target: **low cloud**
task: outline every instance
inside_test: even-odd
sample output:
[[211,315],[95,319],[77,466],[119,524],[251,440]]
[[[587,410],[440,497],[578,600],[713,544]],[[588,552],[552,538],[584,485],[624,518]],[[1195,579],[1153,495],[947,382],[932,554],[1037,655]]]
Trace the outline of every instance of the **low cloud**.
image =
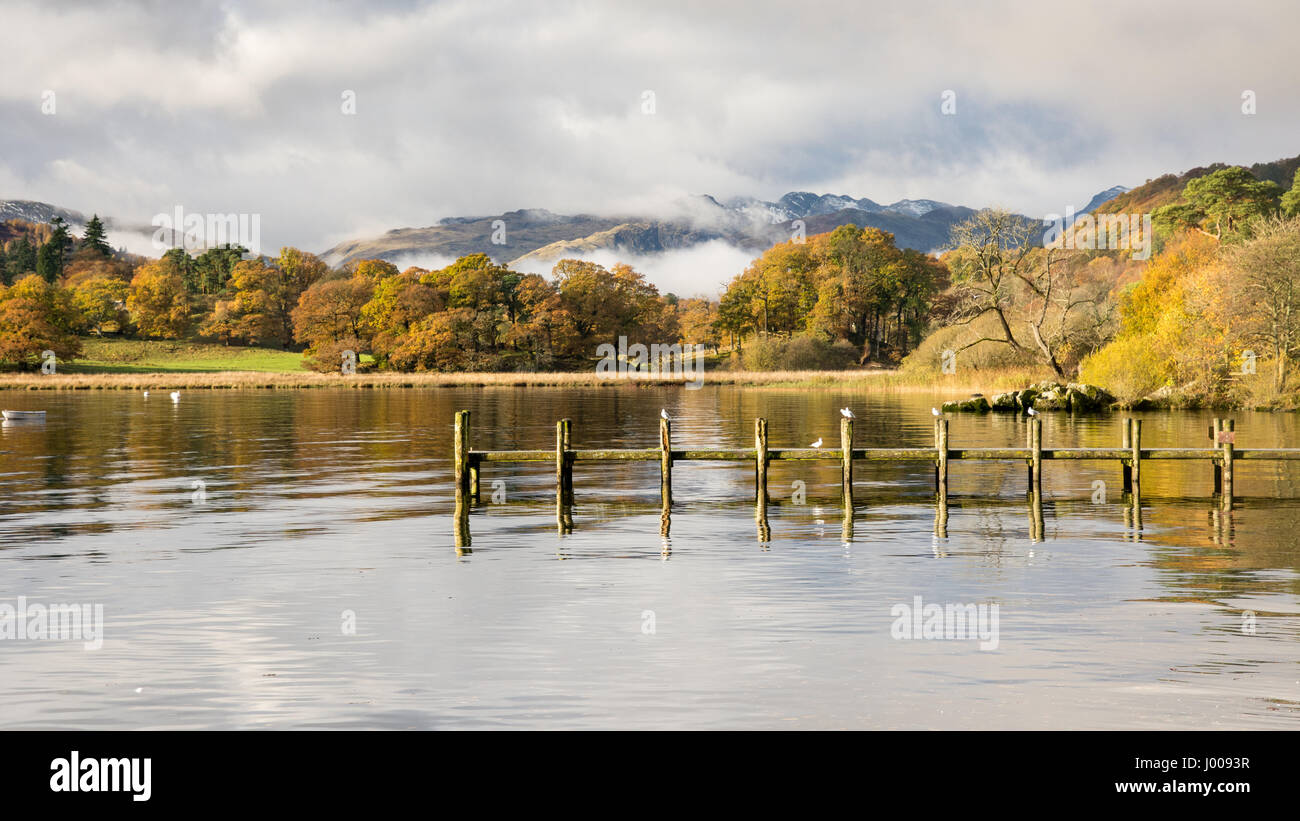
[[[197,0],[187,3],[56,4],[18,1],[7,4],[0,34],[0,198],[40,200],[137,224],[182,203],[188,211],[263,214],[263,245],[322,251],[359,224],[429,225],[444,217],[542,207],[561,213],[612,214],[692,195],[778,197],[790,189],[842,193],[883,202],[925,197],[975,207],[998,204],[1029,215],[1061,210],[1061,200],[1216,161],[1247,163],[1294,155],[1300,124],[1300,76],[1287,62],[1300,8],[1255,0],[1238,0],[1228,15],[1211,2],[1091,3],[1085,15],[1028,15],[1012,0],[973,4],[915,0],[902,12],[838,3],[796,10],[778,0],[708,4],[678,0],[630,0],[616,4],[479,0],[248,4],[233,0]],[[1239,110],[1245,89],[1258,95],[1258,115]],[[955,92],[955,114],[939,111],[943,91]],[[41,111],[46,90],[57,95],[57,113]]]
[[[715,299],[731,278],[740,273],[758,256],[757,252],[742,249],[721,241],[716,240],[684,249],[674,249],[651,255],[639,255],[609,250],[600,250],[572,257],[597,263],[607,268],[618,263],[625,263],[643,275],[663,293],[673,293],[682,297],[704,296]],[[532,262],[515,266],[523,272],[550,275],[554,264]]]

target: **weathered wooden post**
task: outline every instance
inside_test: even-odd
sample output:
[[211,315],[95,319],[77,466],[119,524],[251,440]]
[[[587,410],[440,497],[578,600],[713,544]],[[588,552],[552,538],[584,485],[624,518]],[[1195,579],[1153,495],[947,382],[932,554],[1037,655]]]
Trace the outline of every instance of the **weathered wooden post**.
[[1026,474],[1028,491],[1032,492],[1034,481],[1033,456],[1032,456],[1034,437],[1034,427],[1033,425],[1034,417],[1030,416],[1027,421],[1025,445],[1030,454],[1026,461],[1027,472]]
[[768,500],[768,469],[769,461],[767,420],[763,418],[755,418],[756,476],[756,500],[760,510],[765,514],[766,507]]
[[571,448],[570,436],[571,430],[571,420],[567,419],[557,421],[556,436],[556,471],[557,491],[560,495],[561,501],[567,503],[572,501],[572,460],[569,452]]
[[932,437],[936,453],[936,458],[934,468],[934,488],[937,494],[939,490],[940,481],[939,470],[939,465],[937,457],[937,453],[939,446],[939,419],[935,419],[933,423]]
[[1042,457],[1042,419],[1035,417],[1030,420],[1031,454],[1030,463],[1031,493],[1039,493],[1041,489]]
[[465,457],[468,473],[467,477],[469,498],[476,501],[479,496],[479,461],[472,456],[472,442],[470,418],[469,412],[466,412],[463,426],[464,434],[464,445]]
[[469,523],[469,506],[464,494],[458,491],[456,497],[454,508],[453,527],[453,533],[454,545],[457,549],[457,554],[462,555],[470,552],[471,539]]
[[[1215,417],[1210,432],[1210,438],[1214,448],[1221,448],[1220,435],[1224,428],[1223,419]],[[1213,472],[1213,493],[1217,495],[1221,493],[1222,489],[1222,469],[1220,461],[1217,459],[1212,460]]]
[[1234,485],[1234,472],[1235,420],[1227,419],[1223,423],[1223,429],[1218,436],[1222,439],[1222,503],[1224,508],[1231,509],[1233,505]]
[[564,490],[557,486],[556,495],[556,513],[557,531],[559,535],[566,535],[572,532],[573,526],[571,500],[567,498]]
[[[1132,488],[1132,469],[1127,456],[1121,458],[1122,482],[1122,492],[1127,493],[1131,492]],[[1131,452],[1131,441],[1132,419],[1127,417],[1123,420],[1122,431],[1122,449]]]
[[1131,419],[1131,426],[1131,491],[1136,496],[1140,494],[1141,435],[1141,427],[1142,423],[1140,419]]
[[842,456],[842,497],[844,505],[851,510],[853,503],[853,449],[854,419],[842,418],[840,432]]
[[454,448],[454,464],[453,469],[457,500],[458,504],[463,503],[463,499],[469,489],[469,438],[468,440],[470,413],[467,409],[455,413]]
[[453,537],[457,555],[463,555],[471,552],[472,539],[470,534],[468,512],[463,502],[457,509],[453,522]]
[[670,508],[672,501],[671,478],[672,462],[671,453],[670,420],[660,418],[660,457],[661,479],[661,502],[665,511]]
[[1030,497],[1030,519],[1031,531],[1030,535],[1031,541],[1040,542],[1044,540],[1044,525],[1042,509],[1042,495],[1040,489],[1036,488],[1031,490]]
[[936,473],[936,489],[940,502],[946,506],[948,490],[948,420],[944,418],[936,419],[936,446],[937,450]]

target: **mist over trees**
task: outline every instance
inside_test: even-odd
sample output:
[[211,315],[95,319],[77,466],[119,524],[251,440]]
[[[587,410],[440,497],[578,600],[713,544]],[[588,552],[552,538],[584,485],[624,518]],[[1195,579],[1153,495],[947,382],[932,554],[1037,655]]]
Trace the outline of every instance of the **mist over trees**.
[[[1008,211],[985,209],[953,227],[948,249],[934,255],[898,248],[891,233],[855,225],[775,244],[730,278],[717,297],[664,294],[631,266],[563,258],[547,276],[517,272],[481,253],[465,255],[441,269],[399,268],[384,259],[366,259],[335,269],[310,253],[288,246],[271,258],[231,244],[194,253],[175,248],[152,260],[113,250],[96,215],[77,239],[64,221],[0,223],[0,365],[37,368],[43,350],[75,358],[84,336],[206,341],[303,351],[305,367],[336,372],[350,350],[366,368],[400,371],[524,371],[590,369],[601,344],[704,344],[724,367],[769,370],[893,367],[938,375],[945,358],[974,369],[1026,368],[1100,384],[1128,402],[1155,396],[1186,403],[1221,402],[1275,404],[1299,395],[1293,359],[1300,351],[1300,192],[1290,189],[1244,168],[1215,166],[1181,178],[1163,177],[1116,200],[1152,204],[1152,236],[1135,237],[1156,252],[1150,259],[1089,242],[1045,247],[1040,226]],[[728,272],[701,272],[701,283],[724,280]]]

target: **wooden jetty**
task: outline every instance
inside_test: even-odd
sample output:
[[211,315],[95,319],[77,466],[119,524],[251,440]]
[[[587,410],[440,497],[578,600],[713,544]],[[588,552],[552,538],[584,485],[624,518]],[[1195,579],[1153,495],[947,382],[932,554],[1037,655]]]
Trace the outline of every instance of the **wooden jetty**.
[[478,499],[483,465],[498,463],[554,462],[556,471],[557,517],[562,533],[572,526],[567,510],[573,499],[573,466],[579,462],[658,462],[665,534],[673,498],[672,475],[674,463],[688,461],[725,461],[753,463],[755,472],[755,506],[762,540],[768,502],[768,472],[773,461],[834,461],[841,465],[841,495],[846,535],[851,536],[854,504],[853,468],[856,461],[919,462],[934,465],[934,485],[938,507],[935,532],[946,531],[949,464],[954,461],[1012,461],[1026,464],[1031,510],[1031,531],[1042,537],[1041,493],[1044,462],[1054,461],[1114,461],[1120,468],[1123,493],[1132,500],[1134,524],[1140,529],[1141,466],[1147,461],[1196,460],[1208,462],[1213,472],[1214,490],[1224,510],[1232,510],[1236,461],[1300,460],[1300,448],[1236,449],[1234,419],[1215,419],[1208,433],[1212,447],[1143,447],[1141,419],[1123,418],[1118,448],[1046,448],[1042,440],[1042,417],[1029,417],[1025,447],[955,447],[948,437],[948,418],[935,418],[933,446],[902,448],[855,446],[853,418],[841,418],[840,448],[770,448],[767,419],[754,419],[754,448],[673,448],[669,419],[660,419],[659,447],[640,449],[575,449],[572,445],[572,424],[567,418],[556,422],[556,449],[501,451],[471,449],[469,410],[455,413],[454,466],[458,525],[468,542],[468,524],[459,520],[468,513],[468,502]]

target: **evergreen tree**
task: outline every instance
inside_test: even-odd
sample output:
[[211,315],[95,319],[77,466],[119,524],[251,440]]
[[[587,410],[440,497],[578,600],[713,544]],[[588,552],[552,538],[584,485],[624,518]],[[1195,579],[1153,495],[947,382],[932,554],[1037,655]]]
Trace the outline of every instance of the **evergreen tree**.
[[51,284],[57,283],[62,276],[67,254],[73,242],[66,223],[61,217],[56,216],[51,221],[54,230],[49,240],[41,246],[36,259],[36,273]]
[[161,258],[165,261],[169,261],[180,274],[187,293],[196,293],[198,289],[198,270],[194,259],[182,248],[177,247],[168,250]]
[[1300,216],[1300,169],[1297,170],[1293,183],[1290,189],[1282,195],[1280,202],[1280,206],[1284,216],[1289,217],[1293,217]]
[[5,268],[0,273],[6,284],[11,284],[36,270],[37,260],[36,248],[25,235],[16,240],[8,252]]
[[57,283],[61,275],[61,267],[55,247],[52,243],[47,242],[40,247],[37,254],[36,273],[46,282],[50,284]]
[[198,289],[205,294],[216,294],[222,292],[230,281],[235,265],[241,261],[244,254],[248,253],[248,249],[241,246],[228,244],[224,246],[209,249],[194,260]]
[[106,239],[106,234],[103,224],[96,214],[91,219],[87,224],[84,237],[80,247],[93,249],[106,258],[112,256],[112,249]]

